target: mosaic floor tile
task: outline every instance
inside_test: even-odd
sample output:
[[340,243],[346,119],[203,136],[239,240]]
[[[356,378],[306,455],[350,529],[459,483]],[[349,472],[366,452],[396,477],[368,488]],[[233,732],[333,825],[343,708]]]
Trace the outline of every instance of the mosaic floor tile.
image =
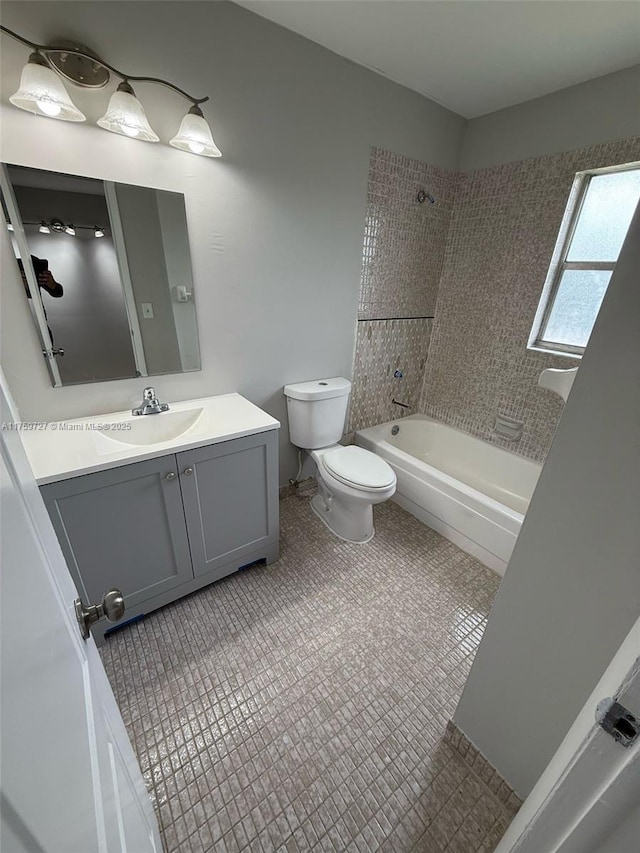
[[160,610],[110,637],[101,653],[157,810],[166,852],[251,851],[407,851],[475,853],[494,850],[514,811],[509,811],[445,737],[445,729],[458,700],[498,587],[499,577],[389,501],[376,508],[376,537],[366,545],[352,545],[334,538],[310,510],[308,492],[281,500],[281,559],[272,565],[249,568]]

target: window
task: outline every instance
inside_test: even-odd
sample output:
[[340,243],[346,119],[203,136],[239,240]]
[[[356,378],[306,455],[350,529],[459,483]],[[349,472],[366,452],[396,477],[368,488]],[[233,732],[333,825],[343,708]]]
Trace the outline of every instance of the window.
[[640,195],[640,168],[636,165],[632,168],[578,174],[571,196],[534,324],[530,345],[534,348],[579,355],[584,352]]

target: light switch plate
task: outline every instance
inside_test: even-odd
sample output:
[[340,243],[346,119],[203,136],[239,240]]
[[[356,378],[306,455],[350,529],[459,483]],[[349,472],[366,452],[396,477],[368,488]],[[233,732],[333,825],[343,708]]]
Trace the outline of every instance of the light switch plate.
[[149,302],[145,302],[141,304],[142,314],[143,318],[148,319],[154,319],[153,304]]

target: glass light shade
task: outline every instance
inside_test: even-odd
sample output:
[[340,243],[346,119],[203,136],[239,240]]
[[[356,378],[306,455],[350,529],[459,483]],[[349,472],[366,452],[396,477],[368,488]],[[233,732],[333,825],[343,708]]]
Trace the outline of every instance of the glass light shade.
[[51,232],[49,227],[45,221],[42,221],[40,226],[39,228],[39,232],[45,234],[50,234]]
[[221,157],[222,153],[215,144],[210,128],[198,106],[193,106],[182,120],[180,127],[176,136],[170,140],[170,145],[176,148],[191,153],[211,157]]
[[103,229],[95,225],[94,230],[94,235],[96,238],[100,238],[105,236],[105,233]]
[[111,97],[106,113],[98,120],[97,124],[106,130],[140,140],[154,142],[158,142],[159,138],[150,126],[143,107],[130,86],[123,82]]
[[70,235],[71,236],[76,236],[76,231],[73,224],[68,224],[65,229],[66,233]]
[[39,54],[33,53],[22,71],[19,90],[9,98],[10,102],[18,108],[40,115],[67,121],[85,121],[86,117],[72,102],[59,76],[50,68]]

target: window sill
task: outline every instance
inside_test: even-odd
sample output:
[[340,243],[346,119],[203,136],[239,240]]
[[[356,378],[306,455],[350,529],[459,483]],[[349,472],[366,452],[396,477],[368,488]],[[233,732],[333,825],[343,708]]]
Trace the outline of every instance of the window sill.
[[535,352],[541,354],[556,356],[574,360],[581,360],[583,354],[577,353],[572,353],[560,350],[558,350],[530,344],[527,347],[527,351]]

